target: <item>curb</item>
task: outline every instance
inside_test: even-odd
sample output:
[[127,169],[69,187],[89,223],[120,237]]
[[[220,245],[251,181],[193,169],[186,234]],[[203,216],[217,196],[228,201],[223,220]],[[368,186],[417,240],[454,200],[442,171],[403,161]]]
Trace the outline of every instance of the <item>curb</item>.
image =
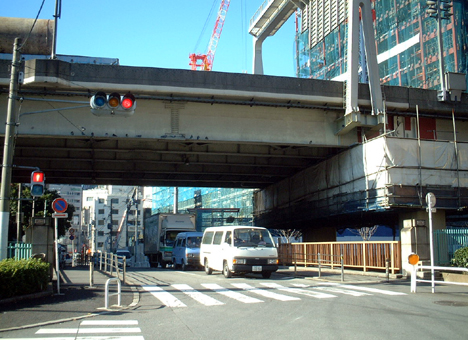
[[[133,293],[133,300],[128,306],[124,307],[119,307],[114,309],[110,308],[109,309],[84,315],[61,319],[42,322],[39,323],[1,329],[0,328],[0,332],[12,331],[44,326],[61,323],[79,320],[92,317],[109,314],[120,311],[133,309],[137,307],[140,299],[140,293],[133,283],[131,286],[129,281],[127,281],[126,285],[130,286]],[[0,303],[4,303],[17,301],[24,300],[30,298],[34,298],[53,295],[53,289],[52,284],[49,284],[47,292],[38,293],[25,295],[9,299],[1,300]],[[68,286],[74,286],[73,284]],[[17,300],[16,298],[21,298]]]

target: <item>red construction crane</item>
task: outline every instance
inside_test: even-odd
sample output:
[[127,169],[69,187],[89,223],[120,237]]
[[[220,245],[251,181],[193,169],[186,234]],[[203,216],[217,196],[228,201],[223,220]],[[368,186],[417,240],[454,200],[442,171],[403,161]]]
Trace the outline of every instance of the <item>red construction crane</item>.
[[190,61],[189,65],[190,65],[192,70],[200,70],[211,71],[212,69],[215,54],[216,50],[221,34],[223,28],[226,15],[230,4],[230,0],[222,0],[218,13],[217,18],[213,32],[209,43],[208,50],[207,54],[199,54],[193,53],[189,55]]

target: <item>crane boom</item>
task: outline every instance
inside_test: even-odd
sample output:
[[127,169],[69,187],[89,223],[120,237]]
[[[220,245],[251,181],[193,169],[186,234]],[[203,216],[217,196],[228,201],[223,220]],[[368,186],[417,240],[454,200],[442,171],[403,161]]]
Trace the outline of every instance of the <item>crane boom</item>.
[[205,54],[198,54],[194,53],[189,55],[190,61],[189,65],[190,65],[192,70],[202,70],[211,71],[213,65],[216,49],[221,35],[225,20],[228,9],[230,4],[230,0],[222,0],[219,8],[217,18],[210,41],[208,47],[208,52]]

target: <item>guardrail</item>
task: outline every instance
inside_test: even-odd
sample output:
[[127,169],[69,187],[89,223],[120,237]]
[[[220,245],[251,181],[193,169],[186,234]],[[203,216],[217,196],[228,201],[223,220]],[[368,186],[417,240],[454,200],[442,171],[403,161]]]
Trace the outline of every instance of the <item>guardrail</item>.
[[97,258],[99,267],[99,270],[106,272],[113,276],[115,271],[116,278],[120,279],[125,285],[126,269],[126,256],[118,256],[117,254],[104,252],[106,253],[99,253]]
[[[341,270],[341,282],[344,282],[344,271],[343,254],[338,255],[334,254],[323,254],[317,253],[319,254],[308,254],[312,257],[317,258],[318,268],[318,277],[321,278],[321,270],[323,266],[328,267],[334,268],[335,267],[340,266]],[[304,255],[295,253],[294,256],[294,267],[295,275],[297,272],[297,265],[299,256]],[[339,256],[339,262],[334,260]],[[306,261],[300,261],[303,262],[308,262]]]
[[[343,264],[344,268],[360,269],[366,272],[370,270],[383,271],[389,271],[392,275],[401,272],[401,246],[399,241],[364,241],[362,242],[311,242],[280,244],[278,248],[279,262],[285,265],[296,263],[305,266],[318,266],[318,254],[322,254],[321,261],[328,261],[331,265],[331,270],[341,265],[332,261],[332,257],[343,254]],[[298,254],[296,260],[292,259],[294,254]]]
[[431,280],[419,279],[417,277],[417,272],[426,269],[432,271],[436,270],[447,271],[464,272],[468,272],[468,268],[453,267],[449,267],[433,266],[414,265],[411,275],[411,290],[409,291],[416,293],[417,289],[417,282],[422,282],[431,283],[432,289],[432,293],[436,292],[435,291],[435,283],[445,284],[462,285],[468,286],[468,282],[457,282],[445,281],[435,280],[433,275],[431,275]]

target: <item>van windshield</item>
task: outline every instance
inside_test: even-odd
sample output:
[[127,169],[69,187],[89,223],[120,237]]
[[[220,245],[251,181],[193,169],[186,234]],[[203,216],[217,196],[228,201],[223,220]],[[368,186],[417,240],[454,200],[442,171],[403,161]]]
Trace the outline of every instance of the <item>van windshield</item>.
[[200,236],[192,236],[187,238],[187,247],[190,248],[200,248],[201,241],[202,237]]
[[265,229],[249,228],[240,228],[234,230],[234,246],[239,247],[274,247],[274,243],[269,232]]

